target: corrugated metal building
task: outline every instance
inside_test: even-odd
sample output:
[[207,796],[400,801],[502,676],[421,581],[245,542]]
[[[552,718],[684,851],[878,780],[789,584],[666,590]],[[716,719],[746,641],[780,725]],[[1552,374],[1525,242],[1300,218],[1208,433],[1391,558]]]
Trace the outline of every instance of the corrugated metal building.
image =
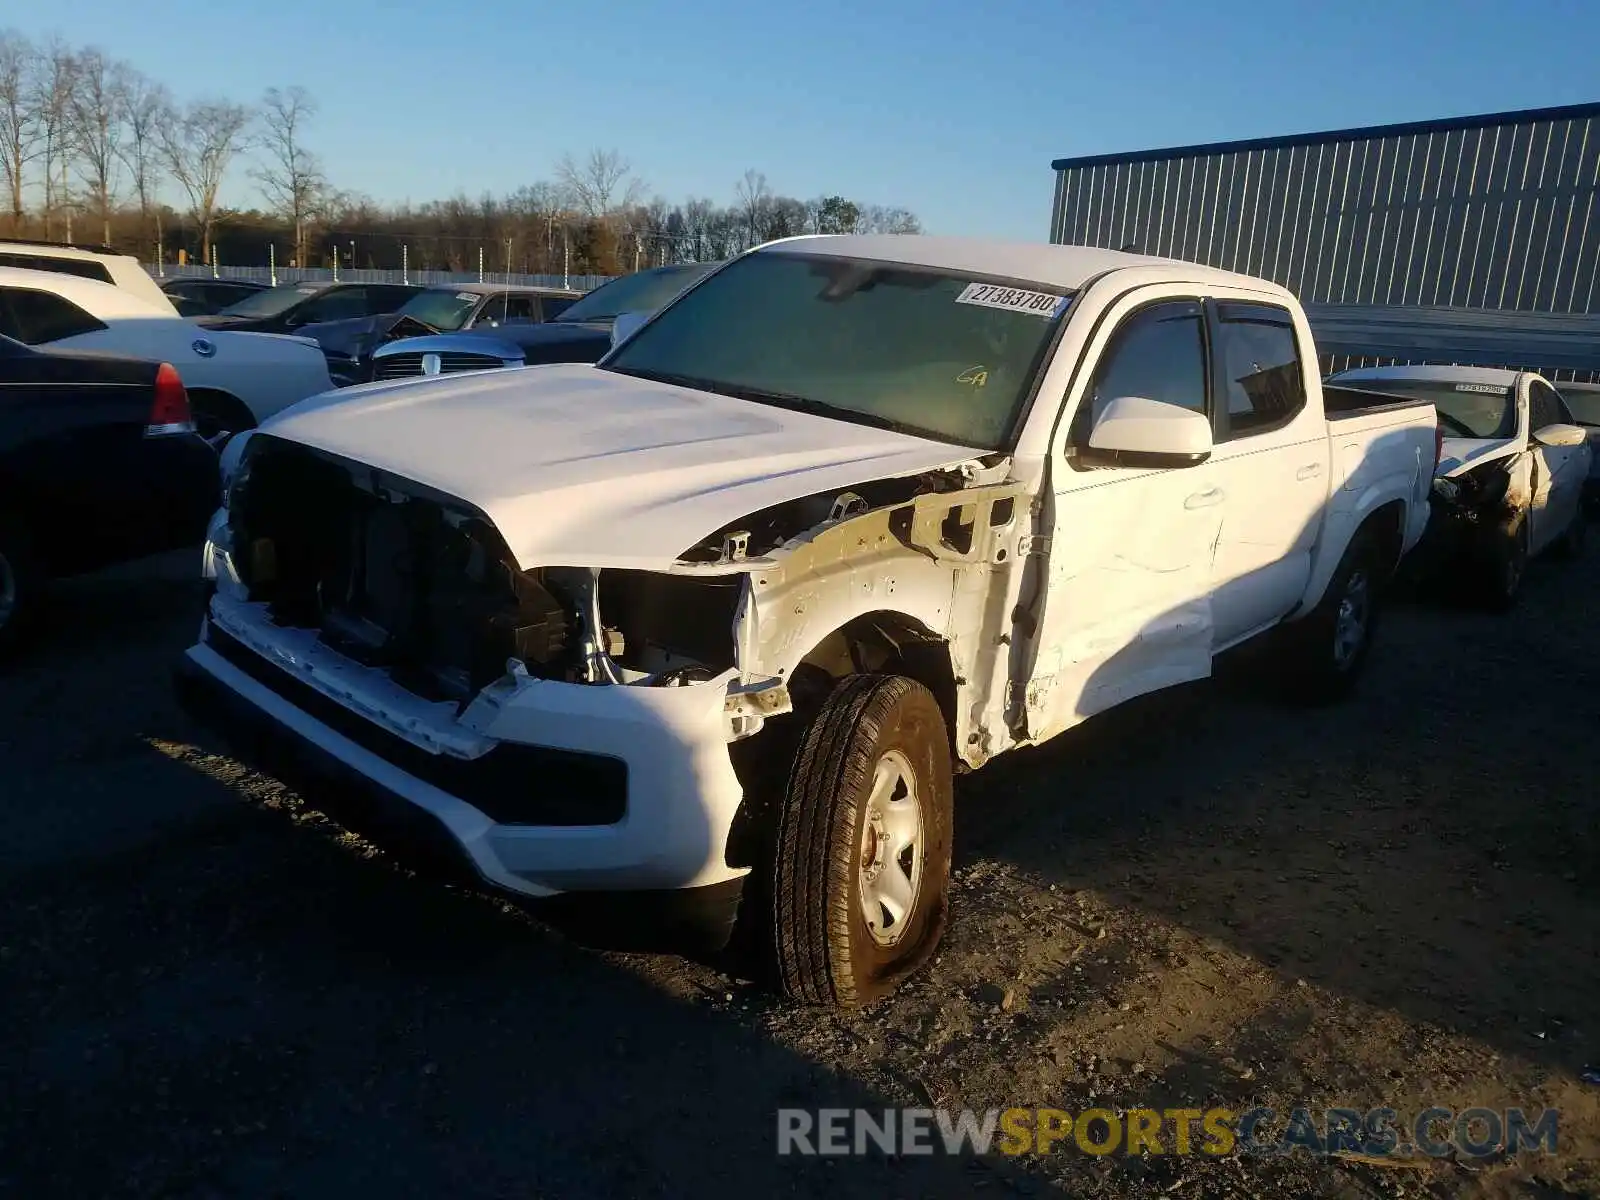
[[[1057,160],[1051,240],[1160,254],[1268,277],[1296,291],[1331,335],[1336,329],[1343,354],[1392,358],[1407,341],[1406,322],[1391,313],[1367,320],[1381,306],[1497,310],[1491,320],[1462,320],[1452,312],[1416,312],[1417,336],[1430,340],[1427,360],[1506,362],[1521,328],[1538,341],[1551,335],[1550,320],[1524,321],[1520,314],[1591,314],[1593,318],[1561,321],[1562,362],[1540,360],[1532,343],[1520,365],[1584,372],[1600,369],[1600,103],[1284,137]],[[1486,346],[1474,331],[1489,327],[1510,336]],[[1369,345],[1364,328],[1382,324],[1383,337]]]

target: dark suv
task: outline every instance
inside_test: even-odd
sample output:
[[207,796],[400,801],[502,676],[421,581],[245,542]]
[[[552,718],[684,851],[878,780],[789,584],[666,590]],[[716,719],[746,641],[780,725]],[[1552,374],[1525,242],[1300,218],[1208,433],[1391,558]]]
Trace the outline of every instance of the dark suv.
[[310,282],[301,282],[268,289],[249,296],[213,315],[194,318],[197,324],[210,329],[286,333],[308,324],[372,316],[396,311],[424,289],[422,285]]

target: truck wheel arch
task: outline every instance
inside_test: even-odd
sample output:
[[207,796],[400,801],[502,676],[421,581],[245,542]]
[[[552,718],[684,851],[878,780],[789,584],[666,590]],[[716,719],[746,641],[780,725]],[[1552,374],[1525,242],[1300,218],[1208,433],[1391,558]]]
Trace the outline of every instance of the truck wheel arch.
[[1292,618],[1298,619],[1312,612],[1320,602],[1349,544],[1364,533],[1372,536],[1379,547],[1386,570],[1386,578],[1392,578],[1399,564],[1403,547],[1408,510],[1405,500],[1395,499],[1382,503],[1359,515],[1350,528],[1349,537],[1340,541],[1337,555],[1328,547],[1321,547],[1313,560],[1312,575],[1305,596]]
[[725,859],[730,867],[757,866],[772,813],[772,799],[785,786],[803,728],[841,679],[856,674],[902,675],[923,685],[933,694],[944,716],[953,762],[961,762],[955,736],[959,686],[948,642],[912,615],[892,610],[875,610],[858,615],[824,635],[782,672],[789,686],[794,712],[769,720],[759,735],[731,744],[730,757],[746,793],[730,833]]

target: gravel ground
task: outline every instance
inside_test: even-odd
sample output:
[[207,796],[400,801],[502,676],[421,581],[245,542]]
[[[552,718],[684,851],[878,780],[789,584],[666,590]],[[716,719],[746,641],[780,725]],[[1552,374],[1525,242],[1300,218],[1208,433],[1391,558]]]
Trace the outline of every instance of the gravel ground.
[[[1361,694],[1342,708],[1306,715],[1270,703],[1247,666],[1108,715],[1042,749],[1002,759],[959,786],[954,928],[933,968],[873,1011],[847,1016],[786,1008],[743,982],[677,958],[599,954],[573,945],[501,903],[411,876],[322,818],[307,801],[220,755],[171,704],[166,671],[196,628],[192,553],[65,585],[44,644],[0,683],[0,1193],[22,1196],[307,1196],[367,1190],[429,1197],[666,1195],[941,1196],[1018,1193],[1156,1197],[1589,1197],[1600,1187],[1600,1089],[1581,1077],[1600,1060],[1600,865],[1590,740],[1597,730],[1592,614],[1600,562],[1536,565],[1522,610],[1504,619],[1413,601],[1391,608]],[[1112,1157],[783,1159],[773,1153],[778,1106],[1176,1106],[1558,1107],[1560,1153],[1395,1169],[1348,1161]]]

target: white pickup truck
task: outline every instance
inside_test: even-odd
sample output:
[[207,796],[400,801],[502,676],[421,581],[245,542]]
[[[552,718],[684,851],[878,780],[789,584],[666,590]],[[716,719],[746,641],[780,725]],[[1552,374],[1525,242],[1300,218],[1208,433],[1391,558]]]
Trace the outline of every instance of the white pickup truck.
[[782,989],[800,999],[850,1006],[880,997],[928,956],[946,924],[953,776],[1146,692],[1207,676],[1219,651],[1282,626],[1294,678],[1315,698],[1341,694],[1363,664],[1384,581],[1422,534],[1439,446],[1432,405],[1339,392],[1343,412],[1325,413],[1315,346],[1295,297],[1273,284],[1182,262],[1084,248],[901,236],[819,236],[771,242],[711,272],[590,365],[551,365],[358,387],[303,402],[230,444],[223,456],[229,499],[210,530],[204,571],[213,582],[200,638],[176,671],[185,705],[285,778],[335,776],[329,809],[379,842],[437,849],[471,881],[604,921],[629,944],[725,943],[736,913],[766,934]]

